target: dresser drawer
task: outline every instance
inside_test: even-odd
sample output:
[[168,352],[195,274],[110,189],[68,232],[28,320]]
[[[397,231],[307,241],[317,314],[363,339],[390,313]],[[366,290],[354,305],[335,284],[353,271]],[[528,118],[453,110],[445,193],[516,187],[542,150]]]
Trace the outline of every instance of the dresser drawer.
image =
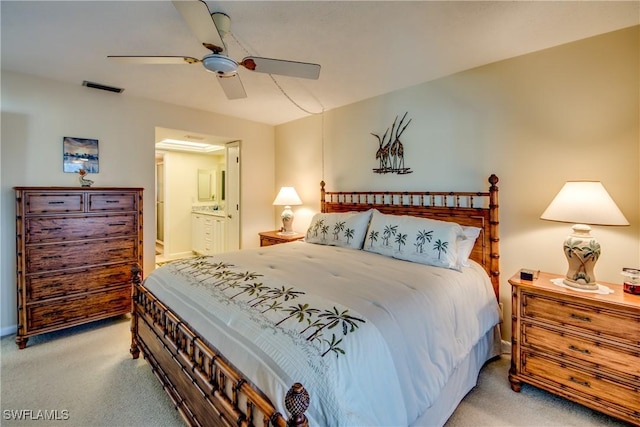
[[270,239],[267,237],[261,236],[260,239],[260,246],[263,247],[274,245],[281,243],[281,242],[271,239]]
[[115,285],[123,285],[131,283],[131,268],[134,264],[131,263],[113,266],[107,266],[68,270],[61,272],[32,275],[26,277],[26,294],[30,301],[34,301],[63,296],[70,296],[77,293],[95,291],[103,289],[111,288]]
[[25,240],[26,244],[45,242],[50,242],[67,240],[68,241],[85,238],[110,237],[133,235],[137,234],[137,218],[135,215],[120,214],[111,216],[103,215],[88,216],[76,217],[71,216],[51,217],[41,217],[27,218],[25,221],[26,233]]
[[569,326],[614,339],[621,342],[626,342],[632,345],[638,345],[640,341],[640,313],[634,314],[627,312],[617,311],[600,308],[596,306],[587,306],[523,292],[522,316],[527,319],[549,322],[562,326]]
[[138,197],[137,193],[131,192],[126,192],[122,193],[88,193],[89,203],[88,211],[91,212],[119,211],[132,211],[137,210],[137,203]]
[[635,350],[629,350],[598,340],[596,336],[588,337],[582,337],[561,331],[530,324],[525,322],[522,326],[522,334],[521,345],[562,358],[571,357],[592,368],[606,370],[614,375],[624,377],[628,380],[635,383],[640,382],[640,354]]
[[29,332],[40,329],[53,327],[62,324],[82,323],[94,319],[128,313],[131,309],[131,288],[127,286],[97,293],[91,293],[76,297],[63,300],[56,300],[50,303],[34,304],[27,306],[28,315],[27,326]]
[[97,264],[110,263],[136,262],[138,249],[136,237],[127,237],[123,238],[105,239],[67,243],[30,246],[26,248],[26,263],[28,272],[34,273],[95,265]]
[[36,214],[59,213],[65,212],[67,213],[76,212],[78,213],[83,212],[83,193],[31,193],[27,192],[24,196],[25,200],[25,214]]
[[635,387],[612,380],[603,375],[587,372],[576,366],[559,362],[537,353],[523,352],[523,373],[539,381],[550,383],[589,402],[596,402],[611,411],[625,414],[640,423],[640,385],[636,383]]

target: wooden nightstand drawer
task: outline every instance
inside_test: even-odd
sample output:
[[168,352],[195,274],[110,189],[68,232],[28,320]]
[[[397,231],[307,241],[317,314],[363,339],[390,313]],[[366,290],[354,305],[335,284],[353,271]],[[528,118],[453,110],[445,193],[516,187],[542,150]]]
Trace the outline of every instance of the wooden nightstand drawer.
[[272,239],[268,237],[261,236],[260,241],[260,246],[263,247],[274,245],[282,243],[283,242]]
[[609,336],[617,340],[626,341],[633,345],[640,343],[640,313],[635,316],[625,312],[604,309],[600,307],[588,306],[556,299],[549,298],[529,293],[523,292],[523,303],[522,316],[533,320],[553,322],[564,327],[572,327],[591,332],[603,336]]
[[539,381],[547,382],[568,392],[573,396],[589,401],[595,400],[601,405],[607,406],[609,410],[625,414],[640,423],[640,391],[638,383],[634,386],[621,383],[602,375],[587,371],[581,367],[559,362],[537,353],[524,352],[523,357],[523,373]]
[[571,357],[581,361],[591,368],[606,370],[618,376],[626,377],[629,382],[640,383],[640,354],[633,350],[627,350],[601,340],[574,335],[560,330],[551,329],[523,322],[522,329],[522,345],[560,358]]
[[281,234],[277,231],[270,231],[266,232],[259,232],[260,240],[260,246],[262,247],[291,242],[304,239],[305,235],[301,233],[287,234]]

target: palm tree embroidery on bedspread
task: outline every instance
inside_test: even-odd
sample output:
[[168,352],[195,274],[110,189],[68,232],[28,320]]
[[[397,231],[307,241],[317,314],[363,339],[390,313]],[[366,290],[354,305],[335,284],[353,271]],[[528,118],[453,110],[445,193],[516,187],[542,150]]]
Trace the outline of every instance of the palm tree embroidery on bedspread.
[[224,299],[226,303],[238,305],[260,323],[267,322],[271,327],[280,329],[289,334],[294,333],[318,349],[321,358],[333,353],[337,357],[345,354],[344,341],[351,334],[356,333],[361,324],[366,324],[365,320],[345,307],[337,304],[319,306],[317,297],[313,303],[304,300],[308,295],[303,291],[287,285],[274,286],[273,280],[269,280],[270,285],[265,284],[264,274],[243,270],[239,267],[227,262],[216,262],[212,257],[198,257],[173,261],[167,266],[175,273],[187,278],[193,285],[206,288],[215,297]]

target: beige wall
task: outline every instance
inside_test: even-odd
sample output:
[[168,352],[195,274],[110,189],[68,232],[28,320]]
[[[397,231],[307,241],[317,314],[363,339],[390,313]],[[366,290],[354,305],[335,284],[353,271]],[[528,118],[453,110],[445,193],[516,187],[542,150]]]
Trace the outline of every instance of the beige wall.
[[241,141],[242,168],[241,183],[247,183],[242,192],[242,211],[241,224],[244,228],[241,242],[243,247],[259,246],[258,231],[271,228],[274,221],[271,195],[274,187],[274,130],[272,126],[157,102],[143,100],[21,74],[2,71],[1,91],[2,121],[1,138],[0,249],[2,256],[0,262],[0,331],[4,334],[16,327],[15,251],[15,220],[13,186],[78,186],[77,174],[62,173],[62,136],[73,136],[99,139],[100,173],[90,176],[98,186],[132,186],[144,188],[144,250],[145,270],[150,271],[154,265],[155,217],[154,195],[155,159],[154,135],[156,126],[184,130],[205,134],[230,137]]
[[[592,227],[603,248],[596,270],[598,279],[620,283],[623,266],[640,266],[640,180],[638,162],[640,157],[639,64],[639,27],[634,27],[485,66],[327,112],[324,116],[324,127],[320,117],[307,118],[276,127],[276,187],[294,183],[305,204],[295,209],[297,230],[305,230],[313,213],[319,210],[319,181],[324,177],[330,190],[369,189],[482,190],[487,188],[486,178],[493,172],[500,177],[501,281],[501,299],[510,317],[510,292],[507,279],[522,267],[565,274],[566,262],[561,247],[571,225],[541,221],[539,216],[566,180],[601,180],[632,225],[628,227]],[[375,174],[377,141],[370,133],[384,133],[396,116],[406,113],[412,120],[401,138],[405,148],[405,164],[415,172],[405,175]],[[504,338],[510,337],[510,323],[505,321]],[[321,164],[323,139],[324,143],[324,173]]]

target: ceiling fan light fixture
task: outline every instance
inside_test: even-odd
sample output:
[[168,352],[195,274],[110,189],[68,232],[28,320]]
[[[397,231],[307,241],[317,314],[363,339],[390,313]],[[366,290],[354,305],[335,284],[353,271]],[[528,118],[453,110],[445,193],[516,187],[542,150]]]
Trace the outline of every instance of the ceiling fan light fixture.
[[237,74],[238,66],[237,62],[233,60],[226,56],[218,54],[212,54],[205,56],[202,60],[203,66],[209,71],[224,77],[228,76],[232,76]]

